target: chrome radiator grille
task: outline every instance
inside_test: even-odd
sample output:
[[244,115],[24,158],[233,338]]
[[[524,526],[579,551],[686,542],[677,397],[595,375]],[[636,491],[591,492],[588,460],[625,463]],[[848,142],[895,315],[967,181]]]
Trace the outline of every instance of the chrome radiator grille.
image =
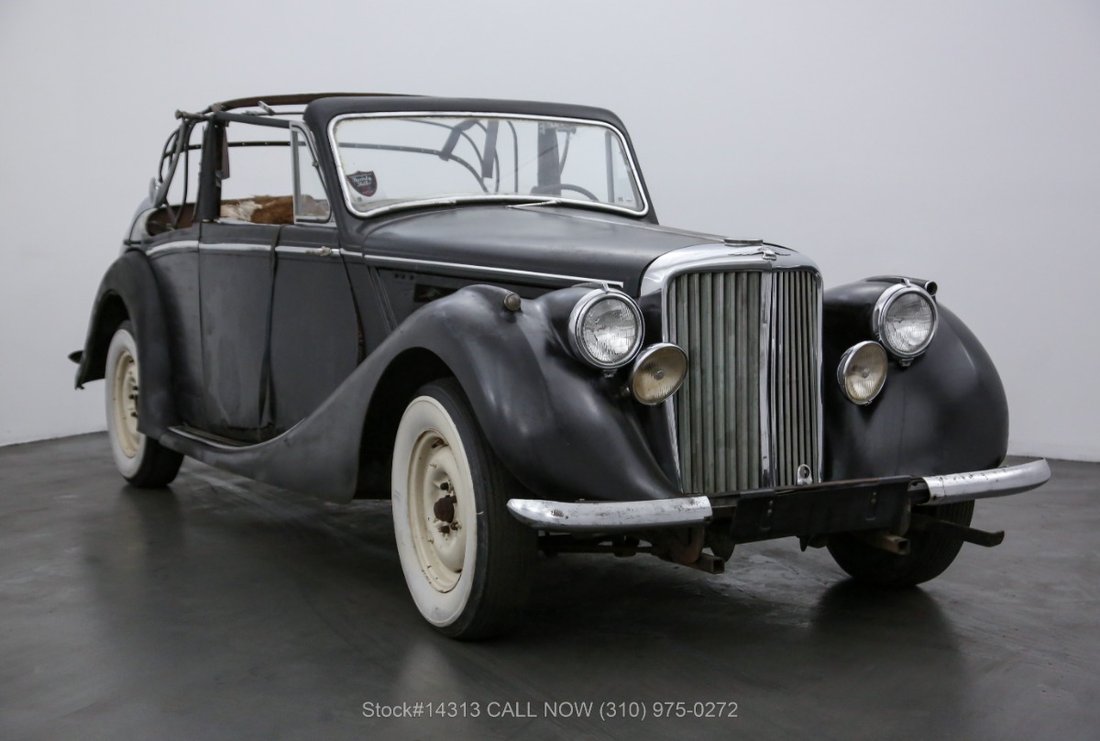
[[805,465],[816,482],[820,472],[820,286],[818,274],[813,270],[696,272],[679,275],[668,284],[666,302],[668,338],[688,352],[689,374],[673,403],[682,484],[685,492],[710,493],[770,486],[791,486],[798,483],[798,467]]

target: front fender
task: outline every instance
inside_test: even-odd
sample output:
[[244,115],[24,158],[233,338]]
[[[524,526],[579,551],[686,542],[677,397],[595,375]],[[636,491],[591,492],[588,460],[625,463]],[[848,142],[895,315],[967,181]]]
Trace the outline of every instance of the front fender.
[[873,280],[837,287],[824,293],[824,432],[826,481],[898,475],[933,475],[992,468],[1000,464],[1006,455],[1008,435],[1008,406],[1002,383],[990,357],[976,337],[955,314],[938,302],[939,323],[936,335],[926,352],[905,369],[891,360],[883,390],[869,406],[856,406],[846,398],[835,376],[842,352],[857,342],[872,339],[870,318],[873,305],[889,280]]
[[680,495],[664,474],[649,447],[637,413],[637,404],[624,391],[623,371],[609,377],[577,360],[563,342],[568,314],[578,299],[592,287],[563,289],[524,302],[520,312],[513,313],[502,307],[506,290],[478,285],[427,306],[407,321],[403,341],[431,350],[451,368],[466,393],[487,440],[503,464],[530,490],[553,499],[653,500]]

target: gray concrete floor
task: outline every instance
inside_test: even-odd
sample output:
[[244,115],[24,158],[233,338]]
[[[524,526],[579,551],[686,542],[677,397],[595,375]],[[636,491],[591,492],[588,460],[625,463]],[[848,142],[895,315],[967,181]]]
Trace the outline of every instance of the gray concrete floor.
[[[713,577],[644,557],[562,556],[539,564],[536,596],[523,629],[507,639],[475,646],[447,641],[422,624],[405,592],[385,502],[334,506],[188,462],[170,491],[137,491],[124,486],[113,468],[104,435],[92,435],[0,449],[0,738],[498,738],[728,736],[759,738],[1095,738],[1100,724],[1100,465],[1054,462],[1055,480],[1041,492],[979,504],[975,525],[1009,530],[1004,544],[992,550],[968,545],[950,571],[924,588],[886,594],[866,591],[846,580],[824,551],[799,552],[793,540],[739,548],[723,576]],[[478,702],[480,718],[365,719],[363,703]],[[544,703],[560,701],[636,701],[647,706],[646,719],[547,719]],[[652,716],[656,701],[738,702],[737,718],[668,720]],[[537,717],[488,717],[509,708]]]

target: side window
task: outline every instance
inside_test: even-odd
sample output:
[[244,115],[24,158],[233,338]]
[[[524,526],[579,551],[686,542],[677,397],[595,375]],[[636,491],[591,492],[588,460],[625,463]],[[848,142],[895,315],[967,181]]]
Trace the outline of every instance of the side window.
[[220,173],[221,187],[221,201],[219,205],[219,221],[273,224],[293,224],[293,187],[290,157],[290,135],[288,129],[245,124],[235,122],[226,125],[226,145],[223,151]]
[[323,187],[323,183],[315,156],[304,133],[296,127],[291,127],[291,142],[294,185],[294,217],[296,221],[319,222],[327,222],[331,215],[331,208]]

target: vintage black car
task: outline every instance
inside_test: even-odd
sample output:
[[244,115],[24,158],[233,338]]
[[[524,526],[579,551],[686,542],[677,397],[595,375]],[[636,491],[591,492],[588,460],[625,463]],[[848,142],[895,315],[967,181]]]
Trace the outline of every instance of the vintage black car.
[[423,618],[447,635],[471,639],[497,633],[518,618],[538,552],[646,553],[711,572],[720,571],[738,543],[785,537],[829,550],[843,569],[859,580],[890,587],[922,583],[946,570],[965,542],[995,546],[1004,534],[970,528],[974,499],[1032,490],[1050,477],[1045,460],[1005,467],[1009,417],[1003,387],[988,355],[968,328],[938,301],[932,280],[883,275],[825,291],[813,261],[792,249],[756,240],[735,239],[660,226],[625,128],[615,115],[599,108],[530,102],[363,94],[316,94],[234,100],[178,116],[148,194],[98,292],[75,382],[105,379],[108,432],[117,468],[134,487],[161,487],[173,480],[184,456],[277,485],[344,501],[357,497],[391,499],[397,546],[408,588]]

